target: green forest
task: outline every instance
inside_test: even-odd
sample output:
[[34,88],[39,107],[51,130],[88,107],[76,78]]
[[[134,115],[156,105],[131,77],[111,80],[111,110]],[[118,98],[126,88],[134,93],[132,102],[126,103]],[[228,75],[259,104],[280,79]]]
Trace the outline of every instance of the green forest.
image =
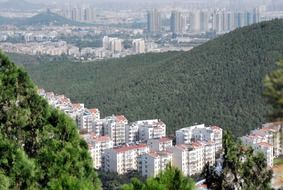
[[131,121],[143,119],[159,118],[167,124],[169,134],[173,133],[176,129],[189,126],[198,123],[204,123],[208,125],[218,125],[226,129],[230,129],[236,135],[242,135],[261,124],[271,108],[265,101],[262,95],[263,89],[262,83],[265,75],[269,73],[276,68],[276,61],[283,57],[283,20],[276,20],[257,24],[239,29],[210,41],[188,52],[172,52],[156,54],[152,53],[127,57],[120,59],[115,59],[85,63],[66,61],[54,61],[49,63],[33,65],[24,65],[27,71],[38,86],[59,94],[63,93],[73,101],[85,103],[88,108],[95,107],[100,109],[103,116],[114,114],[123,114]]

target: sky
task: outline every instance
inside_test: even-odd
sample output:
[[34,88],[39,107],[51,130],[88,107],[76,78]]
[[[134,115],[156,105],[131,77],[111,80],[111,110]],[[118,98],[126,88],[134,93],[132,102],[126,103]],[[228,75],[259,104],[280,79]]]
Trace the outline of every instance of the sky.
[[[81,5],[92,5],[98,8],[113,9],[121,9],[134,8],[138,9],[145,8],[158,8],[164,5],[175,5],[181,7],[187,8],[191,6],[199,6],[204,7],[202,6],[213,7],[227,7],[228,4],[232,7],[242,8],[259,6],[260,5],[270,5],[273,1],[274,6],[280,3],[282,8],[283,0],[47,0],[24,0],[35,3],[43,4],[47,6],[63,6],[69,4],[74,6]],[[2,2],[8,0],[0,0]],[[9,0],[7,1],[13,1]],[[24,1],[20,0],[18,1]],[[17,0],[12,0],[15,1]]]

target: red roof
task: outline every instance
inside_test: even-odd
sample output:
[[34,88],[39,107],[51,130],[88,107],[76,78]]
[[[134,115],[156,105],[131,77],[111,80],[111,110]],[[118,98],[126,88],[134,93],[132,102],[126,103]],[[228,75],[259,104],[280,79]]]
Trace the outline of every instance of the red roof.
[[94,115],[95,115],[100,111],[96,108],[92,108],[94,109],[89,109],[90,112]]
[[258,142],[258,145],[266,147],[272,147],[272,145],[268,143],[264,142],[260,142],[259,144]]
[[214,130],[220,130],[222,129],[218,126],[211,126],[211,129]]
[[108,136],[101,136],[97,137],[94,137],[94,141],[99,142],[111,141],[110,140],[112,139]]
[[148,146],[145,144],[141,144],[137,145],[130,145],[132,146],[127,145],[117,148],[112,149],[118,153],[125,152],[131,150],[140,149],[145,148]]
[[202,144],[201,144],[197,142],[193,142],[192,145],[195,149],[196,148],[202,147]]
[[162,143],[166,142],[170,142],[169,141],[171,142],[172,140],[166,137],[163,137],[159,139],[159,142],[164,142]]
[[190,147],[186,144],[178,144],[174,147],[176,147],[183,150],[186,150]]
[[72,107],[75,109],[81,109],[82,108],[81,104],[72,104]]
[[127,118],[123,115],[114,116],[116,117],[116,122],[120,123],[128,121],[127,120]]

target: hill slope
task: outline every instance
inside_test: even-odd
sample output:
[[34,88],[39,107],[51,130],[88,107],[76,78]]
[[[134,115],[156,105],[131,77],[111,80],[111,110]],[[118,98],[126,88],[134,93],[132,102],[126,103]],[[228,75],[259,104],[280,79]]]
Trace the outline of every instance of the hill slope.
[[104,115],[115,114],[124,114],[131,120],[157,118],[164,120],[167,124],[169,133],[178,128],[185,127],[196,123],[217,124],[226,129],[230,129],[237,135],[242,135],[263,122],[265,114],[270,108],[264,101],[261,94],[263,88],[262,81],[265,75],[275,68],[275,63],[283,54],[283,20],[274,20],[274,21],[257,24],[231,32],[194,49],[190,52],[157,54],[149,54],[127,57],[122,59],[82,64],[76,63],[57,63],[38,65],[32,65],[26,67],[35,82],[40,86],[58,93],[64,93],[74,101],[84,102],[88,107],[98,107]]

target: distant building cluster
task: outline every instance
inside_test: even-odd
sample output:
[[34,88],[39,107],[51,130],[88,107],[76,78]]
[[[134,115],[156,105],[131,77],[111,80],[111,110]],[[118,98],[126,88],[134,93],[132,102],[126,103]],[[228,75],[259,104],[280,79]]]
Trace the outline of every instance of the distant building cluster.
[[[195,10],[190,10],[189,13],[175,10],[171,11],[170,24],[170,32],[177,34],[183,34],[189,32],[197,34],[209,32],[215,32],[218,34],[225,33],[233,30],[237,28],[260,22],[260,12],[258,8],[249,11],[232,11],[224,9],[208,10],[201,10],[197,9]],[[156,9],[147,12],[147,33],[161,33],[162,31],[161,13]]]
[[70,7],[70,6],[63,9],[59,12],[58,13],[59,15],[64,16],[64,17],[74,21],[83,22],[91,23],[95,22],[96,18],[96,12],[95,8],[91,7]]
[[127,118],[123,115],[114,115],[103,118],[100,117],[100,113],[98,109],[86,109],[83,104],[74,104],[67,98],[63,95],[56,95],[52,92],[47,92],[43,89],[39,89],[38,93],[48,101],[50,105],[64,112],[72,118],[76,123],[80,132],[81,136],[85,139],[88,144],[90,153],[93,159],[93,164],[94,168],[102,170],[106,172],[113,172],[119,174],[125,174],[131,171],[137,171],[143,176],[155,176],[165,169],[168,163],[180,169],[184,174],[189,176],[200,173],[207,162],[214,164],[216,159],[217,154],[221,152],[222,148],[222,128],[215,126],[211,126],[207,127],[203,124],[184,128],[176,131],[176,145],[173,145],[173,140],[166,136],[166,124],[158,119],[136,121],[134,122],[128,122]]
[[254,150],[259,151],[264,153],[267,163],[268,166],[271,167],[273,166],[273,159],[281,155],[283,155],[283,138],[282,140],[281,135],[283,132],[283,123],[279,122],[277,123],[271,123],[263,124],[262,128],[254,130],[252,130],[248,135],[241,137],[243,144],[252,147]]
[[79,54],[79,48],[76,47],[72,45],[68,45],[65,41],[60,41],[58,42],[50,42],[38,43],[34,42],[30,43],[4,43],[0,43],[0,49],[6,50],[4,51],[6,52],[15,53],[33,55],[47,55],[56,56],[65,55],[78,56]]

